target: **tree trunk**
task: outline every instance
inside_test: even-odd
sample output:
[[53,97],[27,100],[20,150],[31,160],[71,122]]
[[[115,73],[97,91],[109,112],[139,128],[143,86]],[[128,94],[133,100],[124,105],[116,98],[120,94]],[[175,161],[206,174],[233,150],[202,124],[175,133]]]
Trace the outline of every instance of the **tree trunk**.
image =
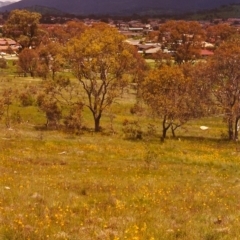
[[56,79],[55,78],[55,72],[56,71],[52,70],[52,80]]
[[172,126],[171,125],[171,129],[173,138],[176,138],[176,136],[175,132],[176,128]]
[[234,140],[238,140],[238,124],[240,117],[239,115],[238,117],[236,117],[234,129]]
[[9,109],[9,105],[7,105],[6,115],[5,124],[6,122],[6,127],[9,128],[10,128],[10,122]]
[[31,70],[30,75],[33,79],[34,77],[34,72],[32,71]]
[[228,121],[228,130],[229,140],[234,140],[234,136],[233,125],[232,118],[229,118]]
[[101,115],[100,115],[96,117],[94,115],[94,123],[95,129],[94,127],[95,132],[100,132],[101,129],[100,124]]
[[172,124],[171,123],[167,124],[167,118],[165,115],[162,123],[162,128],[163,126],[161,141],[164,141],[167,135],[167,131]]
[[164,141],[166,137],[168,128],[165,128],[164,126],[162,134],[161,141]]

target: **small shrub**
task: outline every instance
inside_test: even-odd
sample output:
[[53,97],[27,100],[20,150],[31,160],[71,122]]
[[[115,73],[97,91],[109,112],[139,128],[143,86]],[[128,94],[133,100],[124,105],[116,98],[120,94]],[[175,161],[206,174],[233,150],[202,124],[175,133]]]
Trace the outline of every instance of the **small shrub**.
[[7,62],[4,58],[0,58],[0,68],[2,69],[6,69],[7,67]]
[[33,95],[28,92],[24,92],[20,94],[19,97],[20,102],[23,107],[30,106],[34,105],[35,101],[34,97],[33,96]]
[[130,139],[142,139],[142,131],[138,121],[132,120],[134,121],[126,120],[128,119],[124,120],[123,125],[123,131],[125,135],[125,138]]
[[134,115],[134,114],[137,115],[143,115],[145,110],[143,106],[139,103],[138,103],[134,104],[134,106],[130,109],[130,113]]
[[114,120],[116,117],[116,115],[110,111],[108,112],[104,115],[107,115],[105,116],[109,118],[110,124],[107,128],[107,130],[108,130],[106,134],[115,134],[116,132],[113,125]]
[[153,124],[149,123],[147,127],[147,136],[150,137],[154,137],[156,135],[157,131],[156,126]]
[[60,119],[62,118],[62,110],[60,106],[58,105],[56,101],[50,98],[45,94],[40,94],[37,98],[37,103],[39,108],[44,112],[45,112],[47,121],[46,123],[46,127],[49,128],[58,128]]
[[23,123],[22,122],[22,118],[19,111],[15,111],[17,112],[13,112],[11,115],[11,122],[17,124]]
[[84,104],[80,103],[75,106],[75,107],[71,109],[68,115],[68,116],[65,117],[64,122],[66,129],[76,133],[79,133],[82,129],[82,115],[83,105]]
[[12,61],[12,66],[16,66],[17,65],[17,61],[15,60]]
[[38,76],[42,78],[43,79],[47,79],[47,74],[48,76],[49,69],[46,65],[42,64],[39,64],[37,67],[36,71],[37,75]]
[[146,154],[144,158],[145,166],[149,171],[150,169],[150,168],[153,164],[153,163],[157,158],[158,155],[157,154],[154,150],[150,149],[147,149]]

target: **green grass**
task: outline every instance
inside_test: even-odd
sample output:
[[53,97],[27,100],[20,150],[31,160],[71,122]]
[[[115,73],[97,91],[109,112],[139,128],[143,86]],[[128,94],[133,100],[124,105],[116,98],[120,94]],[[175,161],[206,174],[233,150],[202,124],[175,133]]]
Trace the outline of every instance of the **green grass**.
[[[97,133],[84,132],[80,135],[69,134],[58,131],[36,130],[35,126],[43,125],[45,121],[44,114],[40,112],[34,107],[21,108],[17,105],[11,107],[11,111],[21,110],[22,124],[13,124],[11,129],[6,129],[2,121],[0,135],[0,240],[44,240],[48,239],[91,240],[95,239],[106,240],[128,239],[133,240],[163,240],[174,239],[195,240],[238,239],[240,235],[239,225],[240,221],[239,203],[240,195],[240,147],[238,142],[228,142],[221,137],[226,130],[225,126],[220,117],[207,118],[189,122],[177,132],[178,136],[175,140],[168,137],[164,143],[160,141],[160,121],[130,115],[129,110],[134,102],[128,93],[127,98],[120,98],[113,106],[110,113],[115,115],[113,122],[114,134],[108,133],[110,121],[107,113],[102,118],[103,133]],[[143,139],[132,141],[125,139],[122,130],[122,121],[126,119],[138,119],[145,132],[148,122],[154,123],[158,132],[152,136],[143,135]],[[13,78],[11,82],[3,81],[5,85],[19,88],[31,80],[33,84],[38,84],[37,79]],[[93,125],[90,113],[85,110],[84,115],[85,123],[89,128]],[[205,131],[200,130],[200,125],[205,125],[210,128]]]
[[85,134],[81,136],[73,136],[52,132],[42,132],[41,139],[36,131],[27,135],[23,132],[14,130],[10,133],[6,131],[1,133],[0,150],[1,172],[0,229],[0,239],[79,239],[79,235],[84,239],[236,239],[239,235],[239,203],[240,175],[239,154],[236,144],[218,140],[204,139],[196,140],[183,139],[178,140],[168,139],[164,144],[155,139],[149,142],[124,140],[117,135],[113,136],[104,136],[100,134]]

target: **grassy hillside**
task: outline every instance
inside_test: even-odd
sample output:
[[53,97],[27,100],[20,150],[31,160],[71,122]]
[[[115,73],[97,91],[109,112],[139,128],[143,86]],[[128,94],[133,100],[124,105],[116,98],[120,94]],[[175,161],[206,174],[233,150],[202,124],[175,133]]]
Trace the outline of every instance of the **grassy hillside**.
[[[113,121],[114,135],[107,131],[100,133],[85,132],[80,135],[69,134],[53,130],[37,130],[36,126],[43,125],[45,121],[44,115],[33,106],[21,109],[18,105],[12,106],[11,111],[21,110],[22,123],[14,123],[10,129],[6,129],[2,120],[0,135],[0,239],[22,240],[29,239],[43,240],[50,239],[88,240],[92,239],[107,240],[128,239],[132,240],[207,239],[238,239],[240,232],[239,228],[240,220],[239,206],[240,192],[239,176],[240,172],[240,148],[239,143],[230,143],[221,138],[225,131],[225,127],[220,118],[209,118],[190,122],[178,132],[178,139],[169,138],[163,143],[159,141],[160,126],[158,121],[147,118],[138,117],[139,123],[146,126],[150,122],[156,126],[156,134],[144,135],[142,140],[127,140],[122,131],[122,123],[125,118],[137,119],[128,112],[135,99],[128,94],[126,98],[120,98],[111,111],[116,115]],[[17,77],[1,72],[1,87],[23,88],[28,84],[38,85],[42,80],[37,79]],[[110,123],[109,118],[106,114],[103,118],[103,127],[108,130]],[[85,111],[85,123],[91,126],[92,122],[89,113]],[[205,131],[200,130],[200,125],[205,125],[210,128]]]
[[200,11],[196,13],[187,15],[184,17],[195,20],[209,20],[217,18],[223,19],[234,18],[240,18],[240,4],[233,4],[229,5],[224,5],[219,8],[213,9],[212,10]]

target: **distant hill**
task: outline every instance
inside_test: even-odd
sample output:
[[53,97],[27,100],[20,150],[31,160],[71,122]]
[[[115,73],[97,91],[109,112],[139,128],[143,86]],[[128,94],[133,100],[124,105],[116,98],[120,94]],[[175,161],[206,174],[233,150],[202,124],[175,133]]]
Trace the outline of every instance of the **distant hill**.
[[12,2],[10,1],[0,1],[0,7],[1,7],[12,4]]
[[222,19],[235,18],[240,18],[240,4],[233,4],[229,5],[223,5],[220,7],[208,10],[203,10],[185,15],[186,18],[194,20],[209,20],[218,18]]
[[57,15],[62,16],[60,15],[65,15],[66,13],[55,8],[43,6],[36,5],[34,6],[26,7],[25,9],[32,12],[37,12],[43,14],[41,15],[48,14]]
[[240,3],[240,0],[190,0],[147,0],[149,1],[143,0],[69,0],[21,0],[21,1],[13,3],[9,5],[1,7],[0,10],[1,12],[6,11],[10,11],[14,9],[20,9],[27,8],[35,6],[44,6],[50,8],[54,8],[67,13],[83,15],[94,14],[103,14],[120,15],[137,13],[142,12],[147,12],[156,11],[163,13],[177,13],[191,11],[197,11],[205,9],[209,9],[218,7],[222,5],[228,5],[232,3]]

